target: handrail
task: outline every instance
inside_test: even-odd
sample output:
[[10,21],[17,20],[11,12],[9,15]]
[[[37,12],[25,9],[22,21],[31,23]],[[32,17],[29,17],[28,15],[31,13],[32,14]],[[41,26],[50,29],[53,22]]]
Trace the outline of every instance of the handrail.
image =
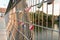
[[[16,1],[9,9],[10,1],[9,4],[5,13],[6,16],[6,13],[15,7],[21,0],[17,0],[19,1]],[[12,1],[13,0],[11,0],[11,1]]]
[[[43,27],[39,25],[33,24],[31,24],[42,28],[49,30],[57,32],[59,32],[59,30],[54,30],[53,28]],[[23,22],[29,24],[31,23],[28,22]],[[21,21],[21,20],[20,19],[20,21]]]

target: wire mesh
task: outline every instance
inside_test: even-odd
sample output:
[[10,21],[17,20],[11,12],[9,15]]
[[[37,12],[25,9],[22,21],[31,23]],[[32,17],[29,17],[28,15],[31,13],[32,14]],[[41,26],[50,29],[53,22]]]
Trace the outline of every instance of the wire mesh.
[[[49,12],[48,11],[49,11],[49,8],[47,3],[45,4],[47,6],[45,7],[46,9],[44,10],[44,3],[43,3],[41,8],[37,7],[37,5],[34,4],[38,4],[38,3],[41,3],[41,0],[32,0],[29,2],[30,4],[29,6],[32,5],[35,5],[31,7],[31,10],[29,10],[33,12],[25,11],[25,4],[24,3],[22,3],[23,5],[22,5],[22,10],[21,10],[22,12],[20,12],[19,8],[18,10],[16,10],[17,25],[18,24],[17,28],[16,27],[14,27],[18,31],[16,34],[18,33],[19,36],[17,37],[19,40],[54,40],[55,37],[54,37],[54,32],[56,32],[60,34],[60,30],[54,30],[54,22],[55,22],[55,19],[54,19],[54,2],[51,4],[52,6],[51,7],[52,7],[50,10],[52,10],[52,15],[51,15],[51,18],[49,17]],[[30,26],[32,25],[34,25],[34,29],[32,30],[29,29]],[[60,37],[60,35],[59,36],[58,38],[60,40],[59,37]],[[23,24],[19,23],[22,22]],[[45,0],[42,0],[42,1],[45,1]],[[44,11],[47,11],[44,13]],[[22,1],[25,2],[24,0]],[[17,40],[16,38],[15,40]],[[28,16],[28,15],[30,15]],[[27,0],[26,0],[27,1]],[[27,6],[26,6],[27,7]],[[17,8],[17,7],[16,7]],[[59,24],[60,25],[60,24]],[[19,38],[18,37],[19,37]]]

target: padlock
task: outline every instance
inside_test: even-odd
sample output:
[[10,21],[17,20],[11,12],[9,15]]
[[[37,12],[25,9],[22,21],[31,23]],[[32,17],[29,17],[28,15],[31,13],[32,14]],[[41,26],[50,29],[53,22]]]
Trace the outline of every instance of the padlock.
[[29,29],[32,30],[34,30],[34,25],[30,25]]

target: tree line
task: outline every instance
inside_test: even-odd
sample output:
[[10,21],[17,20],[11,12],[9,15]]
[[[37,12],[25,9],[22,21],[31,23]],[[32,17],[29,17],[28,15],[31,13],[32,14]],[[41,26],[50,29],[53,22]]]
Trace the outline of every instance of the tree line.
[[[52,28],[52,24],[54,24],[58,22],[55,20],[55,16],[54,15],[50,15],[48,14],[47,16],[47,13],[45,13],[42,11],[37,10],[36,12],[30,12],[30,18],[33,23],[38,25],[46,27],[46,26],[50,28]],[[52,19],[53,19],[53,20],[52,21]]]

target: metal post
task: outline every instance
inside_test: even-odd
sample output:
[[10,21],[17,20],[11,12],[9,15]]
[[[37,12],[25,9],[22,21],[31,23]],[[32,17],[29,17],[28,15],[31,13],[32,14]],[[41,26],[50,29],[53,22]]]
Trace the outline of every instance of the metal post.
[[[53,1],[52,8],[52,29],[54,25],[54,3]],[[53,40],[53,31],[51,31],[51,40]]]
[[60,14],[59,16],[59,40],[60,40]]
[[[48,4],[45,5],[47,5],[46,10],[47,15],[46,16],[46,27],[48,27]],[[48,40],[47,29],[46,31],[46,40]]]
[[59,17],[58,18],[59,22],[58,27],[59,25],[59,36],[58,40],[60,40],[60,7],[59,9]]

